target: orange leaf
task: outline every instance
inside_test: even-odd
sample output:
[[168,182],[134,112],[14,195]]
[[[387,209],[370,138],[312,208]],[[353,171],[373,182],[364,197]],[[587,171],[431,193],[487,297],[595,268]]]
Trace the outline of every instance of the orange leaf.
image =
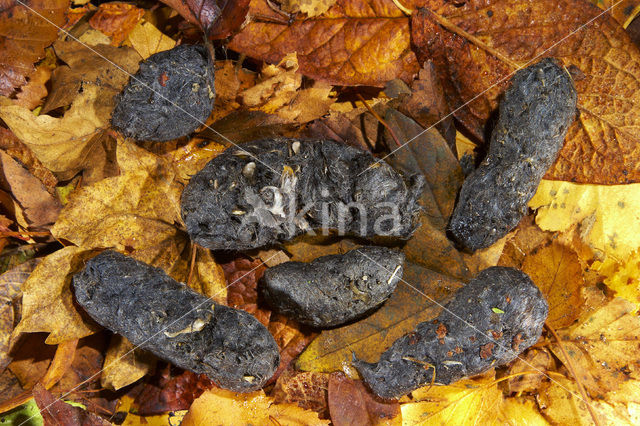
[[2,1],[0,16],[0,95],[9,96],[18,88],[27,83],[26,79],[35,69],[33,64],[44,56],[44,49],[56,39],[58,31],[56,26],[62,26],[65,22],[65,13],[69,4],[69,0],[32,0],[20,1],[24,6],[13,0]]
[[456,109],[455,116],[481,140],[485,123],[498,104],[498,100],[508,83],[508,77],[515,69],[543,57],[558,57],[572,74],[578,93],[579,115],[568,131],[565,144],[556,162],[545,178],[597,184],[620,184],[640,181],[640,69],[636,65],[640,60],[640,52],[623,29],[611,16],[583,0],[499,1],[489,4],[482,0],[469,0],[459,6],[453,3],[427,0],[428,9],[421,9],[413,14],[411,23],[412,39],[420,62],[432,59],[438,68],[451,107]]
[[411,50],[408,27],[408,19],[392,0],[339,0],[322,17],[295,20],[290,26],[282,22],[282,16],[274,13],[267,5],[265,0],[259,0],[251,4],[250,14],[255,19],[231,40],[229,47],[234,50],[271,63],[277,63],[288,53],[297,52],[301,72],[307,76],[333,84],[380,86],[396,77],[409,82],[419,68],[414,54]]
[[118,47],[127,37],[145,13],[145,11],[131,4],[119,2],[109,2],[111,3],[101,4],[96,12],[89,21],[90,26],[102,32],[111,38],[111,44]]

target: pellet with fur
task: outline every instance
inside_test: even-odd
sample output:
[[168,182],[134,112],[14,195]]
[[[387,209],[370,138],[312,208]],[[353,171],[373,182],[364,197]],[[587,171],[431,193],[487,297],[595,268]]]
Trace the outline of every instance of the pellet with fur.
[[181,202],[182,216],[191,239],[198,244],[211,249],[242,250],[256,248],[288,240],[311,230],[339,230],[344,234],[368,237],[383,235],[405,239],[409,238],[417,227],[420,208],[417,202],[424,184],[424,177],[420,175],[410,176],[406,180],[386,163],[377,161],[370,153],[337,142],[325,140],[265,139],[231,147],[211,161],[193,177],[183,192]]
[[402,276],[404,256],[401,252],[383,247],[367,246],[352,250],[344,254],[322,256],[309,263],[297,262],[286,262],[267,269],[262,280],[262,291],[267,302],[277,311],[309,326],[321,328],[333,327],[362,317],[382,304],[393,292]]
[[539,290],[526,274],[514,268],[500,267],[487,268],[454,295],[454,299],[446,305],[441,313],[435,320],[423,322],[417,325],[414,331],[396,340],[391,347],[384,352],[377,363],[355,361],[355,365],[366,383],[378,396],[385,398],[397,398],[432,382],[445,385],[505,364],[513,360],[524,350],[537,342],[548,314],[548,304]]
[[492,133],[488,154],[482,163],[465,181],[460,192],[458,201],[451,218],[449,228],[454,238],[467,249],[476,250],[488,247],[515,228],[527,211],[527,204],[533,196],[542,178],[558,156],[568,129],[576,113],[576,91],[569,75],[555,59],[545,59],[516,73],[500,104],[498,121]]
[[258,389],[273,375],[279,363],[279,353],[278,346],[269,332],[256,318],[246,312],[221,305],[169,277],[164,271],[113,251],[105,251],[87,262],[86,267],[73,277],[73,286],[77,302],[94,320],[106,328],[127,338],[134,344],[178,366],[196,373],[204,373],[220,386],[233,391],[246,392]]

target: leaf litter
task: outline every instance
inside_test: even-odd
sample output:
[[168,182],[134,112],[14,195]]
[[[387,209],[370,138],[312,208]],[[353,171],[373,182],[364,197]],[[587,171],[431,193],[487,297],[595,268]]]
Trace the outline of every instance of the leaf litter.
[[[592,422],[594,417],[632,424],[637,421],[638,362],[630,354],[637,343],[638,280],[635,201],[635,132],[637,71],[629,66],[639,53],[622,27],[630,27],[639,9],[626,1],[545,53],[560,58],[576,84],[580,117],[571,128],[559,159],[545,177],[519,226],[491,247],[473,254],[458,251],[446,230],[464,175],[474,164],[456,153],[455,144],[482,160],[485,127],[507,83],[490,86],[600,12],[578,0],[566,0],[555,10],[547,0],[527,9],[523,2],[468,2],[455,6],[440,2],[372,2],[349,0],[269,3],[265,2],[168,1],[151,11],[125,4],[100,5],[87,24],[80,18],[94,6],[68,9],[65,1],[53,6],[27,2],[61,25],[66,13],[68,30],[111,60],[111,64],[34,17],[27,8],[11,2],[0,17],[0,38],[14,40],[17,29],[29,23],[30,32],[17,49],[29,48],[30,55],[16,57],[16,45],[2,45],[7,60],[0,65],[2,133],[2,168],[6,177],[1,198],[3,258],[20,263],[28,252],[42,260],[21,286],[22,301],[7,308],[3,343],[11,336],[21,341],[2,377],[22,378],[22,393],[7,402],[16,405],[31,397],[31,389],[40,379],[53,396],[84,402],[72,415],[97,415],[131,424],[145,420],[131,411],[156,406],[154,420],[171,422],[176,409],[187,423],[205,421],[214,412],[238,413],[234,421],[253,412],[252,420],[292,424],[337,424],[346,417],[339,404],[352,398],[357,408],[347,413],[357,422],[396,424],[504,422]],[[259,295],[260,278],[272,254],[307,262],[324,255],[343,253],[364,242],[301,237],[268,253],[217,254],[190,244],[179,214],[180,193],[193,175],[232,142],[256,139],[261,133],[271,136],[329,138],[370,150],[380,158],[415,137],[410,143],[386,159],[396,169],[426,176],[421,227],[402,249],[407,259],[404,279],[390,299],[369,318],[319,333],[269,310]],[[69,283],[87,259],[107,248],[152,264],[218,302],[245,309],[258,318],[273,335],[280,348],[281,364],[266,390],[244,395],[218,390],[187,373],[168,374],[145,399],[135,396],[152,382],[154,359],[121,337],[105,334],[76,306]],[[370,363],[419,322],[435,318],[441,310],[423,296],[444,304],[480,270],[497,264],[521,268],[531,276],[550,304],[549,326],[558,330],[559,342],[546,330],[539,342],[507,366],[447,386],[423,387],[383,409],[362,383],[351,363],[354,355]],[[112,133],[108,124],[115,96],[129,79],[113,63],[134,74],[141,59],[179,44],[200,42],[203,28],[216,47],[216,105],[205,129],[189,140],[133,143]],[[545,17],[541,26],[531,27],[533,17]],[[45,337],[59,352],[44,350]],[[39,401],[51,397],[37,388]],[[588,56],[582,40],[592,40]],[[84,398],[84,391],[96,392],[96,398]],[[122,390],[107,395],[105,388]],[[605,10],[612,3],[597,2]]]

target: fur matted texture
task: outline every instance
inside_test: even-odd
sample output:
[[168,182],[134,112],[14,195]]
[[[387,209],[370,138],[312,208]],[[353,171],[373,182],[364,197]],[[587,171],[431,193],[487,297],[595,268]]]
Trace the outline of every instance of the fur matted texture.
[[113,251],[105,251],[87,262],[86,267],[72,278],[75,296],[81,307],[97,322],[106,328],[127,338],[135,345],[147,350],[179,367],[198,373],[204,373],[220,386],[233,391],[246,392],[258,389],[274,374],[279,364],[279,349],[274,339],[266,328],[254,317],[246,312],[221,305],[174,280],[162,270]]
[[288,240],[311,230],[342,229],[345,234],[366,237],[381,235],[406,239],[410,237],[418,225],[420,208],[417,202],[425,181],[422,175],[411,176],[406,180],[386,163],[377,161],[370,153],[337,142],[325,140],[267,139],[243,144],[239,147],[231,147],[211,161],[193,177],[183,192],[181,202],[182,216],[192,241],[211,249],[242,250],[256,248]]
[[488,153],[481,165],[465,180],[450,222],[449,228],[455,239],[469,250],[476,250],[488,247],[515,228],[527,211],[527,204],[533,196],[543,176],[556,159],[562,146],[568,129],[575,117],[577,96],[573,81],[567,72],[555,59],[545,59],[517,72],[500,105],[498,122],[492,133]]

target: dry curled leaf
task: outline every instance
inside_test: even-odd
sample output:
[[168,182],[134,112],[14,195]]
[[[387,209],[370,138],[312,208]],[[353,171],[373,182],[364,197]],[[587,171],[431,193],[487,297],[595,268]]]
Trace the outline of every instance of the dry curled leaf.
[[457,118],[481,140],[486,121],[498,105],[499,97],[508,84],[508,78],[515,69],[541,57],[558,57],[571,74],[577,90],[579,115],[569,130],[558,159],[547,174],[547,178],[585,183],[608,184],[630,183],[640,180],[640,150],[638,126],[640,119],[640,71],[635,65],[640,59],[640,52],[623,29],[611,16],[583,0],[500,1],[489,4],[482,0],[470,0],[461,4],[428,0],[411,17],[411,34],[419,61],[433,60],[437,67],[450,104]]
[[164,3],[173,8],[188,21],[197,25],[204,31],[209,38],[214,39],[220,39],[228,37],[234,33],[243,23],[249,9],[249,0],[162,0]]
[[[56,39],[59,27],[65,23],[65,13],[68,8],[69,0],[31,0],[23,1],[7,0],[2,3],[0,14],[0,95],[7,96],[12,95],[15,89],[21,87],[27,83],[27,79],[35,69],[34,64],[45,55],[44,49]],[[45,16],[47,20],[41,18],[38,14]]]
[[232,39],[229,47],[234,50],[271,63],[278,63],[287,53],[297,52],[301,72],[312,78],[336,85],[364,85],[381,86],[397,77],[409,82],[419,68],[415,56],[410,47],[408,19],[392,0],[372,1],[340,0],[319,18],[298,18],[290,24],[282,23],[282,17],[269,8],[265,0],[251,3],[250,15],[257,17]]

